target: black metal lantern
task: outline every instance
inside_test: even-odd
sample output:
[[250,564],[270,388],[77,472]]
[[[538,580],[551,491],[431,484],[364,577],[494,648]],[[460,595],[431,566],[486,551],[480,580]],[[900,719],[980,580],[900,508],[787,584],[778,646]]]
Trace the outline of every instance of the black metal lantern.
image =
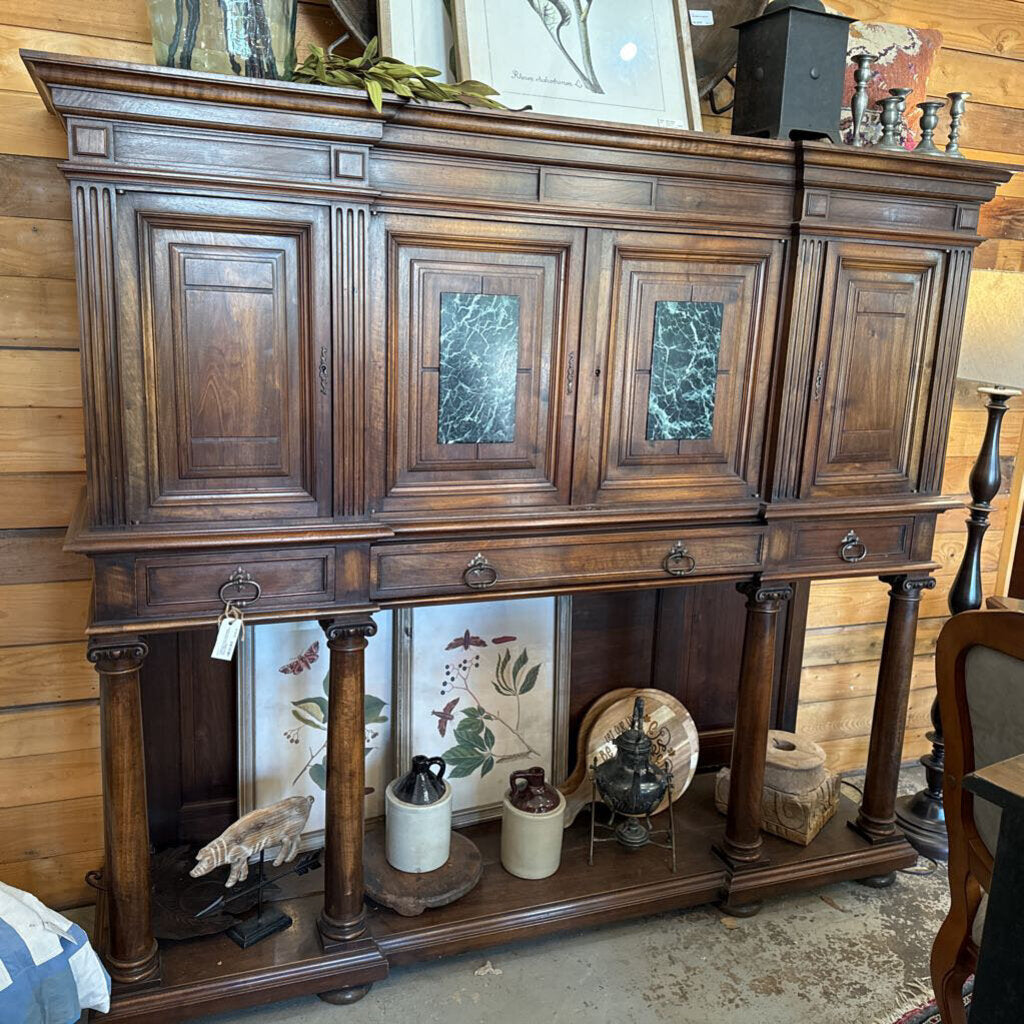
[[828,139],[839,143],[838,126],[843,94],[849,25],[854,19],[827,13],[821,0],[774,0],[760,17],[736,25],[739,36],[732,134],[789,139]]

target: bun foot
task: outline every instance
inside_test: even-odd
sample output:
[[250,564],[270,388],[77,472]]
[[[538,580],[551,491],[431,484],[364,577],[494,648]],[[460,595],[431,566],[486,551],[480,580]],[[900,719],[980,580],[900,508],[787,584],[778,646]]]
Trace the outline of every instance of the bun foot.
[[372,982],[367,984],[318,993],[318,997],[329,1004],[338,1005],[347,1005],[355,1003],[363,999],[373,986]]
[[891,872],[886,874],[857,879],[858,884],[875,889],[885,889],[894,885],[897,878],[896,872]]
[[749,918],[758,914],[763,906],[763,901],[759,900],[744,902],[738,902],[734,903],[728,899],[718,904],[718,908],[724,915],[737,918]]

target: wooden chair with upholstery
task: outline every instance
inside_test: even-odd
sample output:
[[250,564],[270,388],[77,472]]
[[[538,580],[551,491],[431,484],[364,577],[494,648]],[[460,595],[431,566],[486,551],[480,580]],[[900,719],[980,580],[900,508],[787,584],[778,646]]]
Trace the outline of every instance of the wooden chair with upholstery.
[[981,931],[980,906],[990,887],[1000,819],[1000,809],[962,789],[962,779],[973,771],[1024,752],[1024,611],[985,610],[962,613],[951,618],[939,634],[936,651],[936,674],[945,742],[944,804],[949,838],[949,876],[952,904],[933,945],[931,960],[932,981],[943,1024],[965,1024],[966,1016],[961,995],[963,985],[976,968]]

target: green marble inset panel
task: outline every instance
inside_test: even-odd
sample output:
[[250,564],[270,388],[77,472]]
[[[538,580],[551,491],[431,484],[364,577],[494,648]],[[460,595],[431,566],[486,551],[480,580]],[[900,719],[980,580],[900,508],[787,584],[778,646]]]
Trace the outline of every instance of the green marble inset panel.
[[486,443],[511,443],[515,441],[515,415],[519,344],[519,296],[509,295],[446,292],[441,294],[439,390],[437,439],[439,444]]
[[650,441],[700,440],[710,438],[712,431],[724,306],[721,302],[665,300],[655,302],[651,375],[649,395],[646,439]]

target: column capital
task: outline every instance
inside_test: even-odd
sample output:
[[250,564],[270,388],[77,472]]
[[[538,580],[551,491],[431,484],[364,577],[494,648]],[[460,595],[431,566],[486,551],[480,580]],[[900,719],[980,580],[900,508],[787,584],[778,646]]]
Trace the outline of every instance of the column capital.
[[320,625],[326,635],[329,648],[338,650],[357,649],[364,647],[368,638],[376,634],[378,625],[368,616],[361,616],[357,618],[348,618],[342,617],[318,620]]
[[764,605],[775,607],[792,596],[793,589],[790,584],[779,581],[763,582],[760,577],[756,577],[752,580],[737,582],[737,590],[746,596],[748,608]]
[[97,671],[107,674],[116,674],[122,672],[130,672],[138,670],[149,653],[149,647],[142,636],[131,634],[93,636],[88,640],[87,660],[96,667]]
[[920,600],[922,591],[933,589],[936,585],[936,579],[929,575],[894,574],[879,576],[880,581],[890,585],[890,596],[896,598],[902,598],[916,601]]

